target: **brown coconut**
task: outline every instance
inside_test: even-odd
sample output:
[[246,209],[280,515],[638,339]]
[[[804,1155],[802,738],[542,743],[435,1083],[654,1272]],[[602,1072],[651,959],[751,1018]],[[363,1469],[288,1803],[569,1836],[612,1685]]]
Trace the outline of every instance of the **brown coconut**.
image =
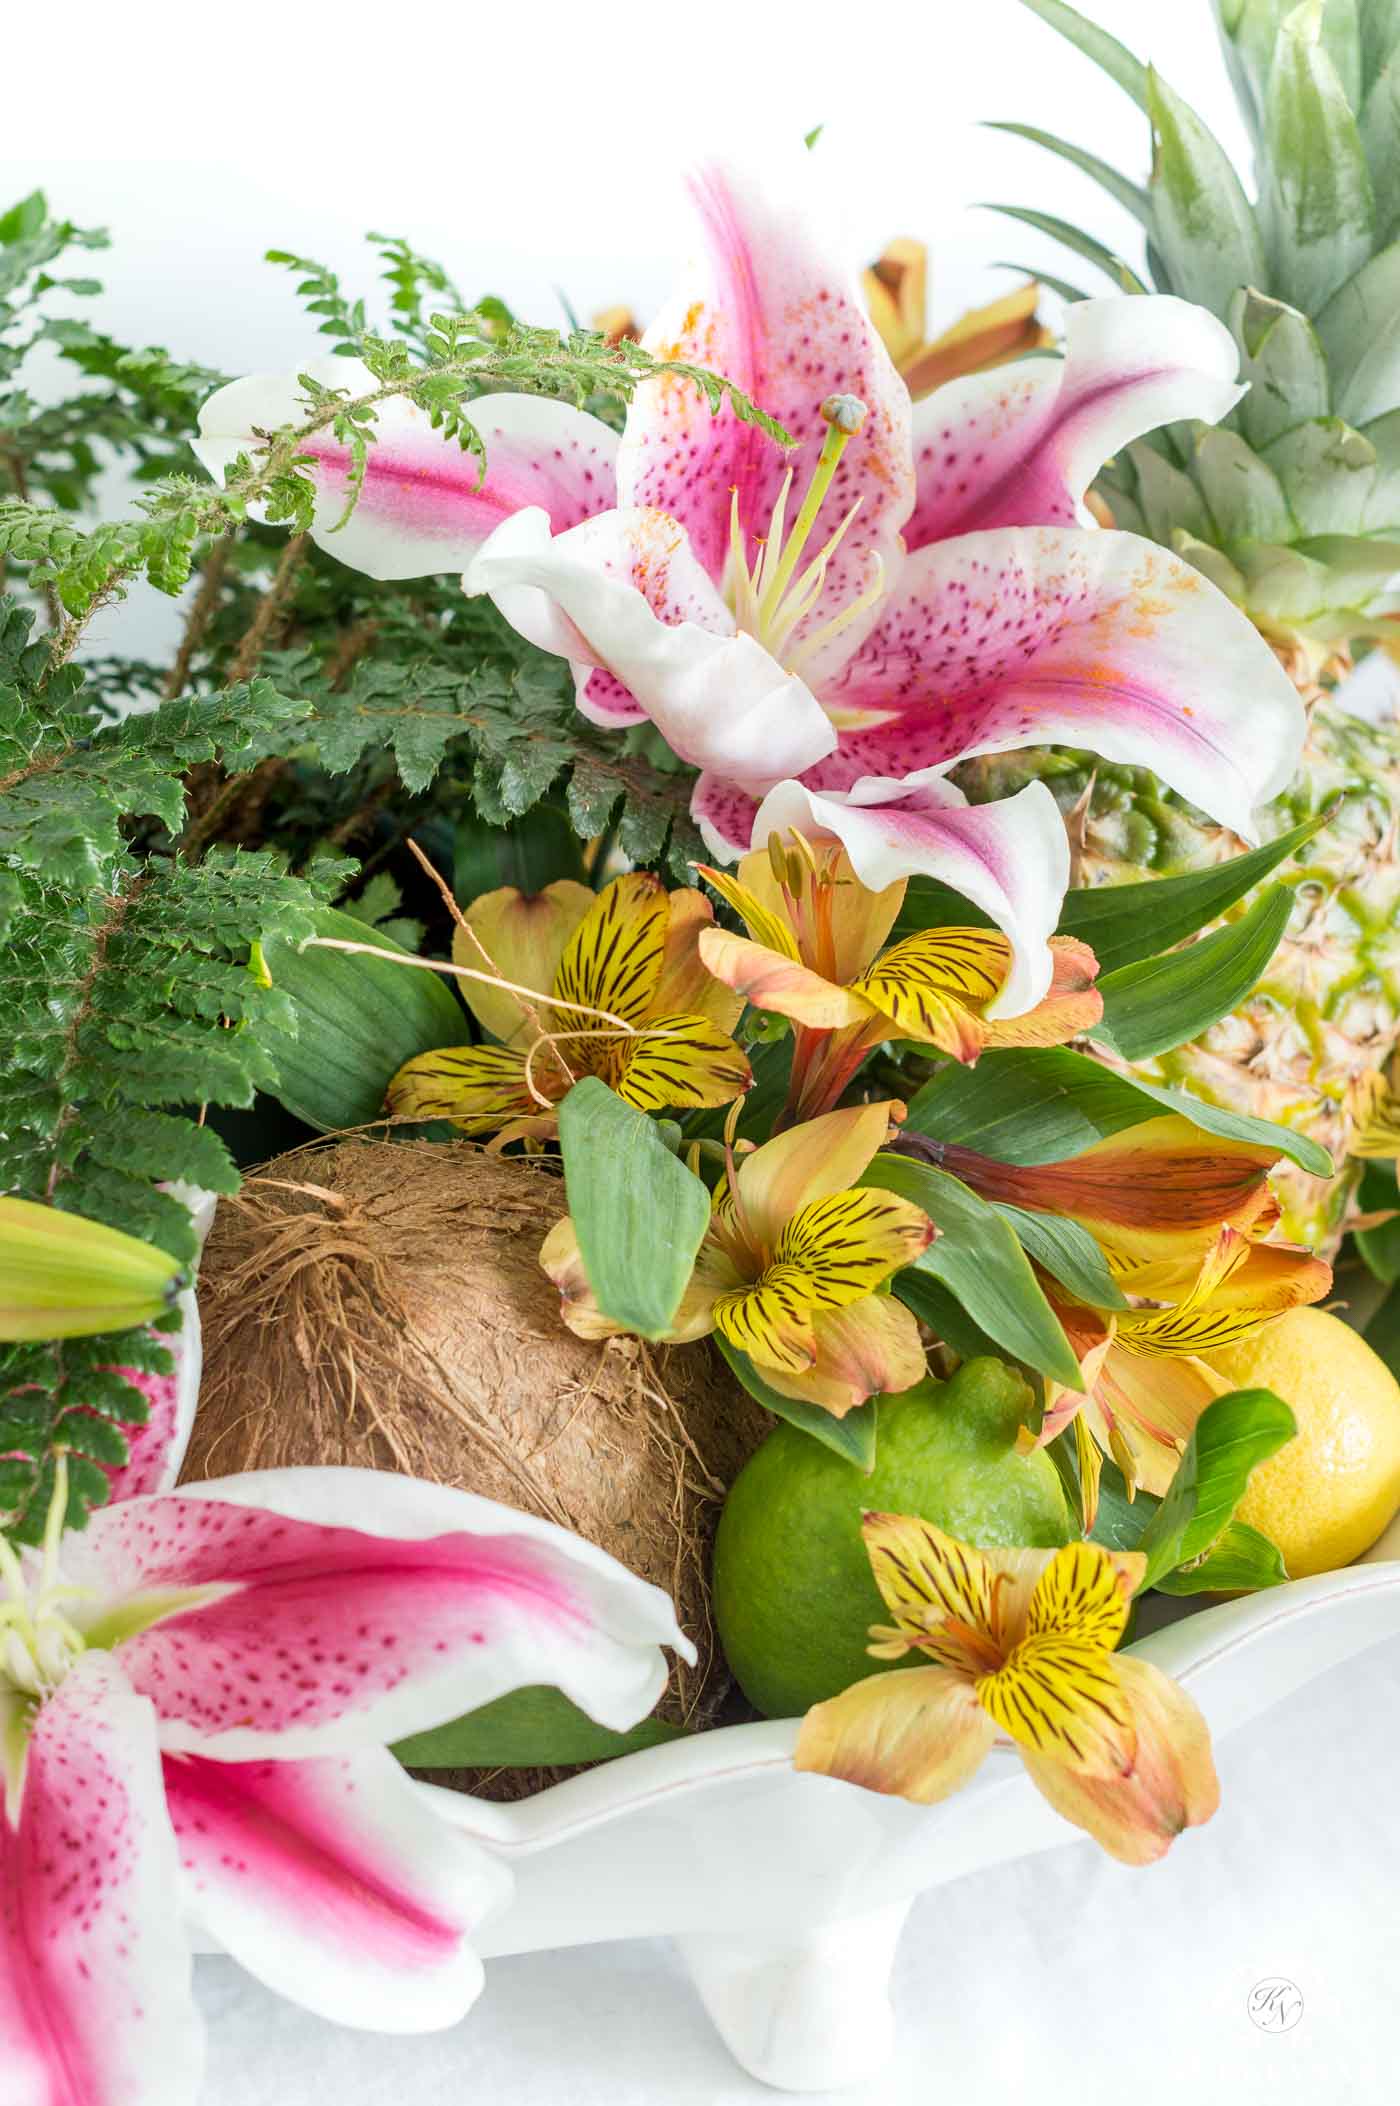
[[566,1209],[562,1180],[544,1164],[492,1155],[472,1143],[350,1139],[312,1143],[249,1174],[237,1197],[221,1201],[200,1268],[205,1373],[183,1482],[265,1467],[333,1463],[405,1472],[478,1493],[576,1531],[670,1594],[699,1657],[694,1669],[676,1660],[660,1715],[693,1729],[712,1722],[729,1689],[709,1610],[708,1558],[721,1498],[771,1425],[707,1344],[667,1350],[625,1338],[599,1344],[576,1339],[560,1322],[557,1292],[537,1264],[541,1240]]

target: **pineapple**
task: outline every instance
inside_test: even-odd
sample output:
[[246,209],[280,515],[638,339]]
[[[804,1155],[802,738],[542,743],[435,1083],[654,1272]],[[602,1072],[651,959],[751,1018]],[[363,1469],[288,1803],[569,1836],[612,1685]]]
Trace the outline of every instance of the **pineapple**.
[[[1329,1188],[1299,1175],[1286,1196],[1289,1234],[1326,1251],[1340,1240],[1361,1164],[1346,1161],[1358,1104],[1394,1047],[1400,1015],[1400,881],[1395,852],[1400,793],[1400,736],[1393,678],[1359,682],[1381,700],[1371,719],[1351,714],[1343,678],[1356,651],[1375,650],[1400,624],[1400,0],[1214,0],[1226,58],[1256,152],[1255,200],[1205,125],[1153,71],[1061,0],[1023,2],[1107,71],[1143,108],[1152,132],[1152,171],[1145,188],[1049,133],[1006,126],[1091,173],[1143,223],[1150,284],[1210,307],[1234,331],[1250,391],[1223,427],[1176,427],[1133,445],[1102,474],[1096,491],[1117,524],[1172,547],[1230,594],[1274,645],[1310,707],[1310,736],[1300,776],[1270,814],[1269,833],[1337,804],[1337,816],[1281,875],[1295,884],[1297,908],[1265,982],[1242,1010],[1151,1070],[1210,1099],[1309,1131],[1332,1150],[1340,1175]],[[974,763],[966,788],[990,796],[1035,773],[1047,779],[1074,820],[1082,882],[1116,882],[1214,861],[1238,848],[1143,774],[1050,751]],[[1133,291],[1146,283],[1093,238],[1039,212],[1015,212]]]

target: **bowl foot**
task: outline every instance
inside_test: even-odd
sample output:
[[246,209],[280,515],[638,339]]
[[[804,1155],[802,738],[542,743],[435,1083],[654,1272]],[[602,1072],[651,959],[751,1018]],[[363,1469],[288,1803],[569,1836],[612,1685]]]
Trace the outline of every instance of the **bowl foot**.
[[676,1940],[703,2003],[730,2052],[747,2072],[775,2088],[796,2092],[837,2089],[861,2083],[880,2071],[893,2050],[894,2031],[888,1984],[898,1941],[911,1904],[907,1899],[823,1926],[800,1936],[738,1936],[700,1932]]

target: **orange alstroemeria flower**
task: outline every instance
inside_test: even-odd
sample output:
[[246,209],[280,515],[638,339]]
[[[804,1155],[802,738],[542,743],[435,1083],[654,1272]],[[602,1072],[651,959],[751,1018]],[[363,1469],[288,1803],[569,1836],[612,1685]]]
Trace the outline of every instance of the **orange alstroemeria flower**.
[[458,981],[476,1019],[499,1043],[432,1050],[405,1062],[388,1085],[387,1111],[419,1120],[445,1119],[469,1135],[498,1134],[497,1147],[515,1139],[548,1137],[556,1130],[555,1106],[582,1075],[597,1076],[640,1110],[722,1105],[745,1093],[752,1080],[747,1058],[729,1036],[743,1005],[708,974],[699,960],[698,937],[714,920],[709,902],[695,889],[668,893],[654,874],[632,873],[614,880],[596,894],[579,882],[561,880],[532,895],[507,886],[475,900],[454,936],[454,963],[484,977]]
[[1052,344],[1052,333],[1037,319],[1039,288],[1033,279],[987,305],[965,312],[950,328],[931,341],[927,339],[928,258],[925,244],[902,236],[891,241],[877,262],[863,273],[862,288],[870,317],[916,402],[950,379],[991,368]]
[[1083,1541],[1055,1550],[978,1550],[958,1542],[919,1518],[867,1513],[862,1529],[877,1584],[895,1622],[872,1630],[871,1655],[888,1660],[921,1653],[929,1664],[873,1676],[806,1714],[794,1765],[925,1804],[942,1800],[970,1779],[1001,1733],[1016,1743],[1031,1779],[1053,1806],[1121,1862],[1141,1864],[1160,1858],[1183,1828],[1208,1821],[1220,1802],[1207,1727],[1193,1701],[1161,1671],[1141,1660],[1114,1654],[1147,1562],[1139,1553],[1113,1553]]
[[[904,1391],[923,1378],[927,1365],[916,1319],[901,1303],[878,1291],[893,1272],[915,1260],[934,1238],[934,1226],[920,1208],[884,1190],[859,1188],[855,1183],[887,1138],[895,1105],[880,1103],[843,1110],[794,1128],[742,1158],[715,1191],[710,1225],[667,1339],[682,1344],[716,1331],[746,1354],[770,1389],[842,1416],[874,1394]],[[562,1319],[577,1334],[591,1339],[618,1335],[625,1329],[600,1311],[586,1274],[572,1220],[566,1217],[550,1233],[541,1248],[540,1263],[560,1290]]]
[[1140,1267],[1121,1276],[1118,1283],[1135,1295],[1134,1305],[1122,1310],[1097,1310],[1070,1300],[1053,1282],[1043,1282],[1081,1365],[1085,1388],[1077,1393],[1049,1384],[1038,1446],[1073,1424],[1079,1463],[1084,1524],[1093,1527],[1103,1453],[1112,1454],[1132,1499],[1139,1486],[1157,1497],[1166,1491],[1191,1433],[1205,1408],[1232,1386],[1201,1358],[1255,1333],[1291,1308],[1321,1300],[1331,1288],[1332,1267],[1306,1249],[1255,1240],[1227,1227],[1196,1270]]
[[1002,1021],[993,1016],[1012,967],[1012,944],[1000,930],[971,927],[926,928],[882,950],[906,895],[904,880],[876,893],[860,884],[840,843],[822,839],[811,841],[794,829],[785,844],[778,835],[740,861],[736,875],[700,865],[700,873],[745,922],[747,937],[718,927],[702,930],[698,951],[708,971],[758,1009],[786,1016],[795,1026],[789,1116],[814,1118],[836,1104],[870,1050],[890,1038],[925,1044],[966,1063],[991,1047],[1059,1044],[1091,1028],[1102,1015],[1102,1001],[1093,985],[1098,965],[1089,946],[1070,938],[1051,938],[1054,975],[1050,993],[1033,1010]]

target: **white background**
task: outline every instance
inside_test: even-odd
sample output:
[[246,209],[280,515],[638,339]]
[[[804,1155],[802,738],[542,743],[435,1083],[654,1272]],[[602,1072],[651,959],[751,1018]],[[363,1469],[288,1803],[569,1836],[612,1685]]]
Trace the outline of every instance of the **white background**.
[[[371,289],[362,231],[401,232],[446,263],[469,293],[496,291],[530,319],[556,320],[560,287],[582,315],[619,298],[648,314],[689,239],[677,211],[677,173],[695,152],[778,147],[825,123],[820,149],[860,258],[900,231],[934,243],[939,320],[1011,281],[989,267],[1003,256],[1080,276],[1049,243],[973,209],[980,198],[1034,203],[1129,244],[1132,227],[1083,177],[977,122],[1012,117],[1067,134],[1140,174],[1144,124],[1129,101],[1012,0],[919,0],[793,8],[759,0],[400,5],[370,14],[327,4],[154,5],[31,7],[5,24],[0,204],[41,183],[69,217],[113,226],[118,246],[93,264],[109,285],[102,326],[233,372],[299,363],[313,344],[286,277],[258,260],[269,245],[323,257],[356,289]],[[896,2071],[852,2098],[862,2106],[991,2106],[1027,2094],[1042,2106],[1236,2101],[1239,2106],[1390,2106],[1394,2067],[1400,1649],[1390,1648],[1334,1674],[1221,1750],[1225,1810],[1154,1871],[1127,1874],[1083,1846],[963,1881],[920,1905],[896,1977],[903,2041]],[[209,2106],[728,2106],[772,2096],[735,2073],[665,1946],[633,1945],[491,1963],[486,1996],[465,2027],[444,2038],[387,2042],[336,2032],[251,1987],[226,1962],[203,1962],[200,1989],[213,2026]],[[1097,19],[1162,67],[1231,148],[1243,148],[1217,56],[1209,0],[1092,0]],[[1278,2039],[1255,2032],[1244,2012],[1250,1984],[1271,1973],[1291,1976],[1306,1998],[1302,2024]],[[143,650],[162,632],[164,612],[149,594],[115,617]]]

